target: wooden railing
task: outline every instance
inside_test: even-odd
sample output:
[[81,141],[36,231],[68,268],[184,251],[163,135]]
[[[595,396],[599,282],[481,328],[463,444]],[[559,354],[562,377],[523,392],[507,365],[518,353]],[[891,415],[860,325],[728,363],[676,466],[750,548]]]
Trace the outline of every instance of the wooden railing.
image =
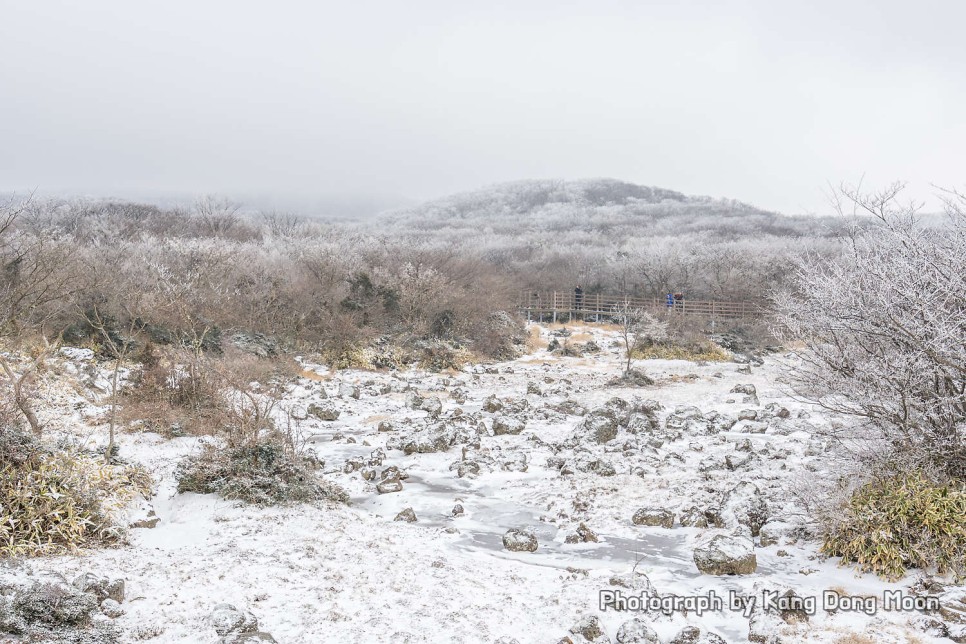
[[764,315],[764,310],[760,304],[743,301],[693,300],[685,298],[675,299],[671,302],[664,298],[645,298],[595,293],[578,296],[572,292],[548,292],[526,291],[521,293],[519,308],[529,319],[549,317],[555,322],[561,316],[569,319],[594,317],[599,320],[621,315],[626,310],[642,309],[651,311],[701,316],[717,319],[755,318]]

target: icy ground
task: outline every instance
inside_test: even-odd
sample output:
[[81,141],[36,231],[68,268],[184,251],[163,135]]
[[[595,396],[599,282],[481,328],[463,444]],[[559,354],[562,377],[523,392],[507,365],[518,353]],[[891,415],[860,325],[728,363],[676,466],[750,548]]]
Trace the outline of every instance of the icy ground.
[[[165,440],[155,434],[127,434],[121,438],[121,456],[144,463],[160,483],[152,503],[161,522],[154,529],[132,529],[128,546],[27,563],[34,571],[55,570],[70,578],[85,571],[127,581],[126,613],[117,619],[128,641],[205,643],[219,641],[208,619],[215,605],[226,602],[256,615],[260,628],[282,643],[355,642],[527,642],[587,641],[570,630],[584,617],[597,616],[609,642],[628,619],[644,618],[665,643],[690,624],[730,642],[759,641],[869,642],[946,641],[923,631],[928,619],[916,612],[817,612],[808,622],[787,624],[776,615],[735,611],[669,615],[598,610],[599,591],[619,589],[632,595],[650,586],[661,595],[756,593],[773,588],[811,597],[831,588],[842,594],[880,597],[885,589],[908,589],[917,576],[892,585],[820,557],[816,540],[808,537],[809,519],[796,499],[809,477],[834,477],[825,444],[808,430],[830,420],[790,398],[781,387],[781,364],[795,358],[777,354],[744,374],[740,364],[642,360],[638,365],[658,381],[652,387],[624,388],[607,385],[622,369],[615,332],[588,326],[575,330],[601,345],[601,353],[580,358],[557,358],[542,350],[507,363],[471,367],[454,374],[337,372],[308,364],[282,405],[306,443],[324,463],[323,476],[344,486],[353,497],[350,507],[314,505],[267,509],[244,506],[209,495],[176,494],[172,474],[177,461],[197,448],[197,438]],[[766,504],[765,545],[755,537],[756,572],[739,576],[711,576],[697,570],[693,549],[716,534],[751,536],[732,507],[750,494]],[[79,382],[93,369],[83,350],[63,353],[60,375],[46,379],[47,416],[61,430],[98,442],[104,410],[82,386],[64,388],[65,375]],[[659,426],[646,430],[621,425],[615,439],[598,442],[579,413],[599,408],[615,397],[647,404]],[[502,537],[512,527],[532,531],[539,545],[535,552],[509,552]],[[631,518],[642,508],[674,513],[673,527],[635,525]],[[381,471],[395,465],[406,473],[400,492],[378,493]],[[442,425],[452,445],[442,451],[406,454],[399,446],[426,451]],[[723,527],[682,527],[682,518],[717,514]],[[306,412],[313,405],[341,412],[336,421],[323,421]],[[494,419],[513,430],[525,423],[520,434],[492,435]],[[574,539],[580,523],[597,535],[598,542]],[[415,511],[416,523],[392,520],[405,507]],[[737,385],[754,385],[756,394],[731,393]],[[545,342],[553,330],[540,328]]]

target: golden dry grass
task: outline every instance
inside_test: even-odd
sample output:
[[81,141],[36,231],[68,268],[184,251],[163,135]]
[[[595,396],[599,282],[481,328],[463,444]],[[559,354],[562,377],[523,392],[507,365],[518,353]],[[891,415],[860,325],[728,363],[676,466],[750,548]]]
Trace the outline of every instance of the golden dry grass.
[[582,321],[583,322],[563,323],[541,323],[540,326],[551,331],[567,328],[573,332],[587,332],[594,329],[599,330],[618,332],[621,330],[620,325],[609,323],[597,323]]
[[327,374],[320,374],[310,369],[300,369],[299,375],[313,381],[325,382],[331,379],[331,376]]
[[540,326],[534,325],[529,328],[528,335],[527,345],[530,352],[542,349],[546,349],[549,343],[542,336]]
[[633,354],[636,359],[643,359],[685,360],[695,362],[701,361],[712,362],[724,362],[732,359],[728,353],[716,345],[709,342],[698,349],[675,345],[656,345],[648,347],[635,348]]

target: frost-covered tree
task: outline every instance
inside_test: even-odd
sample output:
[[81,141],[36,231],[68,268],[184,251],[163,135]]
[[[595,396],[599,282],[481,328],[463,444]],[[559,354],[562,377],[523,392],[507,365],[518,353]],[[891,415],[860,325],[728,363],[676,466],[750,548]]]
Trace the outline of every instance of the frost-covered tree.
[[966,197],[947,192],[945,221],[938,225],[926,225],[915,206],[899,202],[900,184],[876,194],[866,196],[847,189],[841,192],[844,201],[874,219],[875,225],[853,233],[845,242],[843,252],[831,258],[807,258],[798,265],[798,287],[776,297],[782,334],[805,342],[804,367],[796,374],[800,393],[824,407],[865,419],[860,426],[891,454],[957,478],[966,478]]

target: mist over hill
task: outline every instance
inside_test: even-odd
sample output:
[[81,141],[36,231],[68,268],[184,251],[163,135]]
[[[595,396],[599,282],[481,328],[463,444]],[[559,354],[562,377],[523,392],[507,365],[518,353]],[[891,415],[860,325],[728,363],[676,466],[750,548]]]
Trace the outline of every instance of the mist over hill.
[[674,236],[690,233],[712,233],[719,239],[740,239],[754,234],[790,237],[836,234],[841,230],[841,222],[828,218],[789,216],[761,209],[738,200],[686,195],[677,191],[603,178],[571,181],[547,181],[535,180],[504,183],[453,195],[389,213],[383,218],[395,228],[462,234],[472,230],[495,234],[518,234],[523,231],[556,233],[595,232],[609,237]]
[[687,195],[671,190],[604,178],[571,181],[535,180],[504,183],[454,195],[388,213],[377,220],[382,234],[407,237],[424,244],[482,254],[484,258],[515,274],[523,288],[572,288],[576,282],[591,290],[611,291],[627,289],[641,295],[657,296],[670,290],[687,291],[698,297],[755,298],[763,296],[763,284],[779,283],[792,256],[810,249],[824,249],[845,231],[848,222],[842,218],[782,215],[731,199]]

